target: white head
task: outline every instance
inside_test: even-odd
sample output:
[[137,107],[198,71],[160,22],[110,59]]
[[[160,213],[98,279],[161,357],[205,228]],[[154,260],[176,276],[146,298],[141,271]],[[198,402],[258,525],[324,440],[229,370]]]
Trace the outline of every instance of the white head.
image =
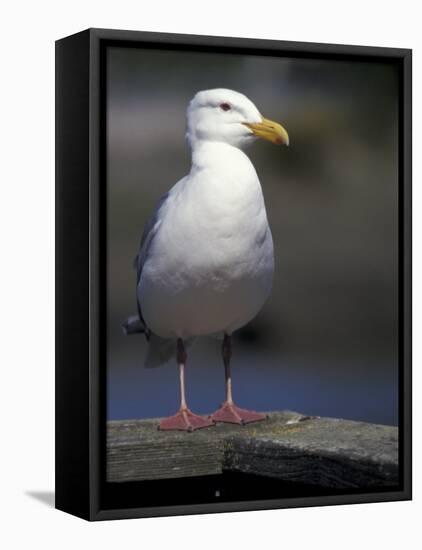
[[213,89],[198,92],[191,101],[187,110],[187,138],[193,150],[198,143],[208,141],[226,143],[236,147],[243,148],[259,136],[275,143],[289,145],[289,138],[285,129],[279,124],[263,117],[253,103],[243,94],[227,89]]

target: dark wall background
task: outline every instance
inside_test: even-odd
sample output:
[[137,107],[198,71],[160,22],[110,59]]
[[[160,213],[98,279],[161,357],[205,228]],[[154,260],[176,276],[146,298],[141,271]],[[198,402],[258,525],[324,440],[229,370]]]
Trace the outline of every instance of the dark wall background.
[[[124,337],[120,323],[136,310],[134,261],[143,227],[158,198],[190,170],[190,153],[184,138],[186,105],[198,90],[223,86],[245,93],[266,116],[282,123],[289,132],[291,145],[287,150],[261,141],[248,151],[261,179],[275,244],[276,270],[273,292],[267,304],[255,320],[236,334],[233,359],[234,395],[239,405],[261,410],[292,409],[311,414],[336,416],[392,424],[397,424],[398,334],[398,221],[397,210],[398,182],[398,79],[394,68],[387,64],[297,59],[109,48],[108,59],[108,414],[111,419],[163,416],[175,412],[178,406],[177,370],[173,362],[154,371],[141,368],[146,347],[143,337]],[[190,407],[201,414],[213,411],[224,398],[223,368],[219,353],[219,341],[204,339],[192,348],[187,365],[187,388]]]

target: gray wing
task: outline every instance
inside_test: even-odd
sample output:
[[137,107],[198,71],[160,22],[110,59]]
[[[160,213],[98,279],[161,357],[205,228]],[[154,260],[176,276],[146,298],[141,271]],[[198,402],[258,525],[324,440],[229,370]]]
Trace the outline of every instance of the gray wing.
[[137,271],[137,284],[139,283],[144,265],[151,245],[161,223],[160,216],[160,212],[169,197],[170,192],[168,192],[160,198],[155,209],[154,213],[144,226],[144,230],[141,238],[140,249],[134,260],[134,267]]
[[[143,233],[141,238],[140,249],[134,260],[134,267],[137,272],[137,287],[138,287],[144,265],[146,261],[150,247],[161,224],[160,214],[171,192],[168,192],[162,196],[158,202],[154,212],[150,219],[146,222]],[[139,318],[145,326],[148,331],[145,321],[142,316],[141,305],[138,298],[138,292],[137,295],[137,305]]]

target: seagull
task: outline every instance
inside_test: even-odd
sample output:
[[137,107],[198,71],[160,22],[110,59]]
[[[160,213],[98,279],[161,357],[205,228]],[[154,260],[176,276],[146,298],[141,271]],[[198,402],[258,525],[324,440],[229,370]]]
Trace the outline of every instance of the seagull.
[[[160,421],[159,429],[191,431],[213,425],[217,422],[243,424],[264,420],[266,415],[238,407],[233,401],[231,368],[232,334],[252,320],[263,306],[271,291],[274,268],[273,240],[267,218],[262,190],[255,168],[243,149],[259,138],[278,144],[289,145],[289,134],[280,124],[263,117],[255,105],[245,95],[229,89],[213,89],[196,92],[187,109],[187,138],[192,154],[190,173],[176,183],[160,200],[145,227],[136,261],[138,314],[129,318],[124,325],[126,334],[144,333],[149,343],[145,366],[159,366],[175,355],[179,371],[180,407],[177,413]],[[188,348],[193,339],[207,335],[222,336],[222,356],[225,372],[225,400],[219,409],[207,418],[193,413],[187,406],[185,384],[185,369]]]

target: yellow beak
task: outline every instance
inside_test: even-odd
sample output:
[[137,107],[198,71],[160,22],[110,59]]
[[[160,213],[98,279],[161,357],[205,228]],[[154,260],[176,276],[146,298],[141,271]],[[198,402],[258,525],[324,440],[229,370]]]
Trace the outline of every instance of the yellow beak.
[[265,118],[263,118],[262,122],[258,123],[242,123],[246,126],[252,131],[254,135],[272,142],[272,143],[279,144],[289,145],[289,137],[287,132],[282,125],[278,123]]

